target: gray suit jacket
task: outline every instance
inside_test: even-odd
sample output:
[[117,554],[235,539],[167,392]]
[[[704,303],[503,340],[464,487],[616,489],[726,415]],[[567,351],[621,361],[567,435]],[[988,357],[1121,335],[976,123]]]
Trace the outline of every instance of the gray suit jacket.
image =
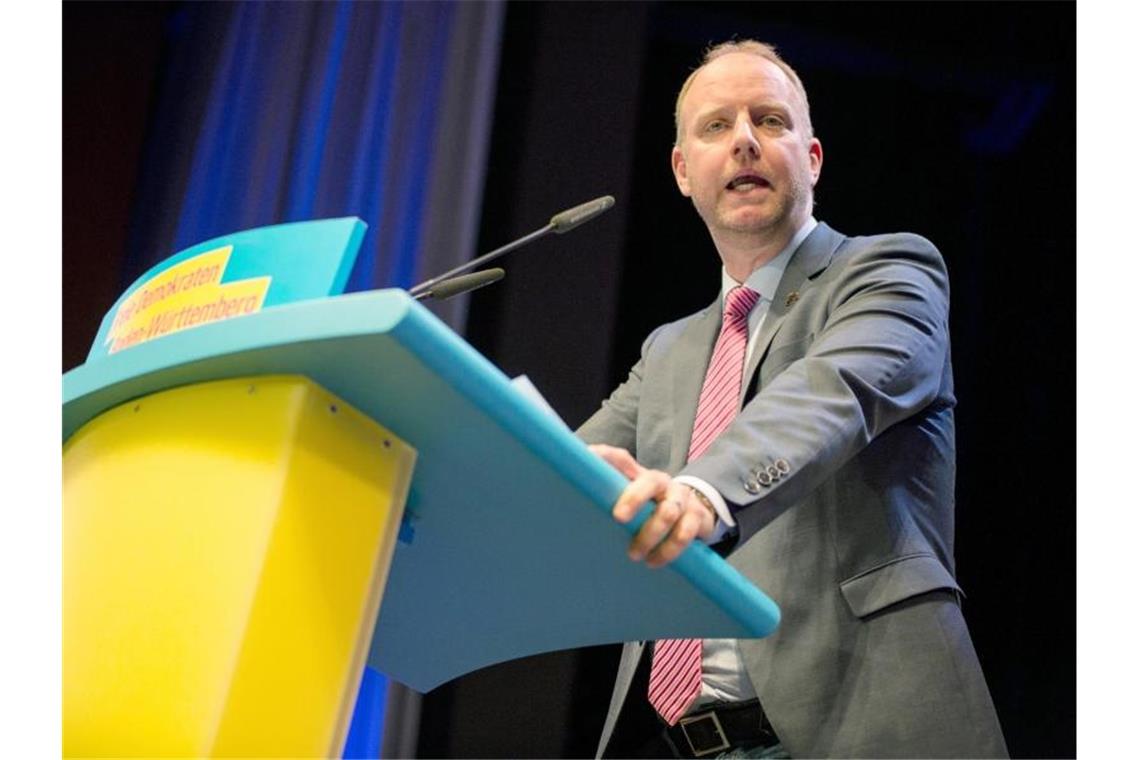
[[[727,561],[768,592],[782,608],[782,626],[769,638],[739,642],[745,666],[773,726],[792,756],[888,757],[983,757],[1007,755],[1000,727],[960,610],[953,555],[954,483],[954,404],[948,330],[948,282],[942,257],[927,240],[909,233],[849,239],[821,223],[796,250],[775,293],[745,377],[743,408],[729,428],[692,464],[685,461],[701,384],[720,325],[719,301],[699,313],[658,328],[649,336],[629,377],[578,431],[583,440],[626,447],[647,467],[698,476],[718,489],[735,513],[741,535]],[[598,753],[605,751],[643,645],[627,644]]]

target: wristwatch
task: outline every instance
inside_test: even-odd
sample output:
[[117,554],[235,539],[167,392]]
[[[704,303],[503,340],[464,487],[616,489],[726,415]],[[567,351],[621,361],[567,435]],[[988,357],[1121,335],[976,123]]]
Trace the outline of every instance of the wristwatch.
[[687,483],[685,485],[689,488],[695,497],[707,508],[714,518],[714,523],[720,519],[713,504],[705,494],[695,487]]

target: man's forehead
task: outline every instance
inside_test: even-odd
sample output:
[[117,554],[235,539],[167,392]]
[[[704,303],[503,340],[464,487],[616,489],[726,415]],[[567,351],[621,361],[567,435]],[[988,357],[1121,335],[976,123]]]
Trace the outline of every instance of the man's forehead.
[[682,105],[682,110],[690,113],[734,101],[742,96],[769,101],[790,103],[794,89],[786,74],[774,63],[758,55],[743,53],[733,53],[718,58],[702,67],[695,76]]

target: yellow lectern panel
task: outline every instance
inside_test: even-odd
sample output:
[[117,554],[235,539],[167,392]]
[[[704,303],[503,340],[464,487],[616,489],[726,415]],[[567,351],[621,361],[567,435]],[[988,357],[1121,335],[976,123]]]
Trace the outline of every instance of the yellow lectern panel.
[[64,447],[64,753],[68,756],[339,756],[347,731],[414,465],[415,451],[373,421],[306,379],[289,375],[218,381],[164,391],[105,412],[78,431]]

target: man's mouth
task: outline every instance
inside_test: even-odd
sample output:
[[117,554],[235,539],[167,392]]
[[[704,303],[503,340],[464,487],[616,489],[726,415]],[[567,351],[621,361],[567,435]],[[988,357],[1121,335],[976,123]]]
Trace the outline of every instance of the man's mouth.
[[747,192],[757,188],[769,188],[770,184],[766,179],[757,174],[743,173],[733,178],[726,186],[727,190],[741,192]]

